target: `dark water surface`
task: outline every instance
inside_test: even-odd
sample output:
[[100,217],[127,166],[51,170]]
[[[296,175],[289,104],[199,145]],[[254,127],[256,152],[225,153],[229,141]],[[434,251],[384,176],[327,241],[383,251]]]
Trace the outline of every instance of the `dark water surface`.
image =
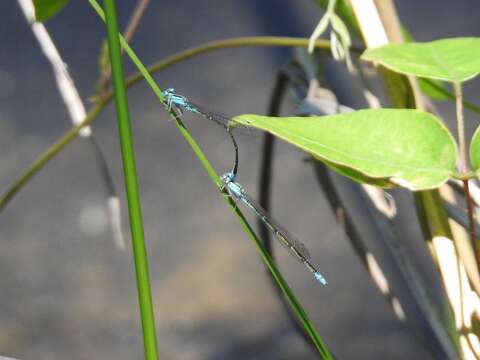
[[[315,359],[314,355],[291,327],[268,282],[258,256],[187,145],[145,84],[129,91],[146,233],[148,244],[161,359],[201,360],[240,359]],[[33,179],[0,215],[0,355],[39,360],[62,359],[141,359],[143,354],[130,245],[125,253],[114,248],[105,211],[105,193],[90,146],[78,138]],[[281,270],[304,305],[325,341],[340,359],[430,359],[430,355],[395,316],[373,284],[336,223],[303,154],[282,142],[276,149],[273,211],[282,224],[306,243],[330,284],[320,288],[301,266],[279,249],[278,254]],[[0,29],[0,188],[2,193],[44,149],[70,128],[67,113],[58,94],[51,69],[41,53],[15,1],[2,1]],[[308,36],[321,15],[311,1],[168,1],[153,1],[131,45],[147,64],[175,52],[209,40],[251,35]],[[288,60],[288,49],[247,48],[222,50],[177,65],[155,76],[161,88],[175,87],[200,103],[225,114],[264,113],[276,69]],[[86,1],[75,1],[47,25],[65,59],[85,101],[93,93],[97,70],[97,55],[105,31]],[[418,40],[479,34],[478,1],[398,1],[400,17]],[[231,146],[221,130],[191,114],[185,121],[219,172],[230,167]],[[111,104],[94,124],[95,135],[109,161],[115,183],[124,204],[123,183],[114,111]],[[240,170],[238,180],[255,196],[261,137],[240,137]],[[118,13],[124,25],[135,2],[123,1]],[[128,219],[124,210],[124,232],[128,235]],[[126,60],[126,73],[132,73],[134,67]],[[479,85],[466,88],[474,95]]]

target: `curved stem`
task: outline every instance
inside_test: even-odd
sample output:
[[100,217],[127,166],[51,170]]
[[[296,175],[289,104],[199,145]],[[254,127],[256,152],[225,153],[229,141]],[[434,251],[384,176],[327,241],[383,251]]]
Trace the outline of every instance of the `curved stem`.
[[[281,47],[307,47],[309,39],[307,38],[282,37],[266,36],[257,36],[255,37],[244,37],[232,38],[208,42],[195,47],[189,48],[174,54],[148,67],[148,71],[152,74],[167,67],[194,57],[217,50],[237,47],[258,46]],[[330,49],[330,42],[326,40],[317,40],[315,43],[315,48],[320,49]],[[138,73],[127,79],[127,85],[130,86],[142,80],[142,75]],[[360,48],[352,48],[352,51],[360,53],[364,50]]]

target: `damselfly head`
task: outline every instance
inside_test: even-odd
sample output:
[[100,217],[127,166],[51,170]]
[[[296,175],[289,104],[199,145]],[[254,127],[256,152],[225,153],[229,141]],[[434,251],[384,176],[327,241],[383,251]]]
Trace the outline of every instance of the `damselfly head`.
[[170,111],[172,107],[173,97],[174,92],[175,94],[175,90],[172,88],[170,88],[163,91],[162,92],[162,93],[165,98],[167,110]]
[[232,172],[228,172],[224,174],[223,174],[220,179],[225,184],[227,184],[234,181],[235,180],[235,176]]
[[171,97],[171,96],[176,94],[176,93],[174,88],[169,88],[163,91],[162,92],[163,95],[168,98]]

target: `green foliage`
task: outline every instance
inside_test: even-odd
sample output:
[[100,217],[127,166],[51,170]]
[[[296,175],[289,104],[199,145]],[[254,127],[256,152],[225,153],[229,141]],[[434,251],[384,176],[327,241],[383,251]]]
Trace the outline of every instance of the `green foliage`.
[[478,176],[479,175],[480,165],[480,127],[478,127],[474,133],[470,144],[470,160],[472,168],[472,170],[476,172]]
[[38,22],[43,22],[54,16],[63,9],[63,8],[70,0],[33,0],[33,3],[35,11],[35,17]]
[[480,38],[475,38],[457,38],[445,39],[423,43],[412,43],[390,44],[365,51],[361,58],[364,60],[380,64],[396,72],[410,75],[453,82],[462,82],[471,79],[480,73]]
[[377,110],[361,110],[356,112],[320,117],[271,117],[246,114],[233,118],[235,122],[265,130],[298,147],[330,165],[343,174],[358,181],[371,183],[382,186],[400,185],[413,190],[436,188],[456,173],[457,148],[451,134],[441,121],[431,114],[417,110],[397,109],[379,109]]

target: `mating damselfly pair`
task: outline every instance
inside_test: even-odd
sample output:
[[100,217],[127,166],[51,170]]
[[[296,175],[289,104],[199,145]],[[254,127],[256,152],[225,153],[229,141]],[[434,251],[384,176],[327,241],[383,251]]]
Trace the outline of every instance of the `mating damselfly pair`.
[[231,171],[221,176],[222,188],[235,202],[241,202],[254,212],[261,220],[279,242],[283,246],[298,260],[304,264],[308,270],[314,274],[315,279],[323,285],[327,285],[327,281],[311,262],[311,257],[309,252],[305,245],[288,232],[276,221],[258,204],[253,199],[236,180],[238,168],[238,146],[234,137],[231,131],[229,118],[206,109],[188,100],[188,98],[175,92],[176,91],[172,88],[163,91],[168,109],[175,108],[180,114],[184,111],[188,111],[199,114],[221,126],[226,130],[232,141],[235,151],[235,160]]

